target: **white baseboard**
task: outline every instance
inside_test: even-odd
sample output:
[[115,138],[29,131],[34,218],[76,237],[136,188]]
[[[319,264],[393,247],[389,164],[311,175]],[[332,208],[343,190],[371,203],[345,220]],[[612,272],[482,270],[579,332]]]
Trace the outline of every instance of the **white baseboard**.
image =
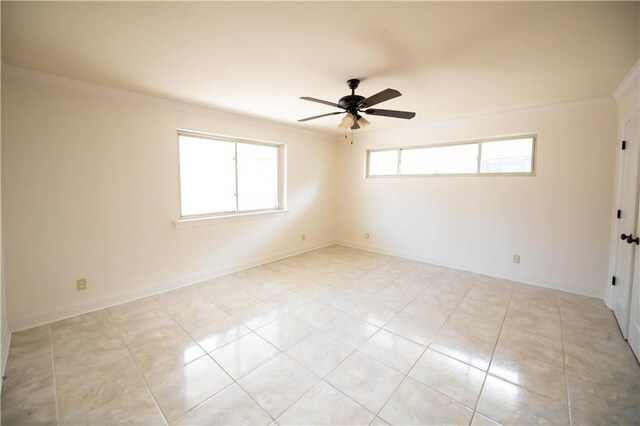
[[[508,275],[500,272],[462,263],[450,262],[439,259],[428,258],[414,253],[387,249],[373,245],[349,241],[326,241],[314,245],[284,251],[277,254],[259,258],[249,261],[191,276],[174,282],[122,294],[90,302],[49,311],[30,316],[21,317],[9,321],[7,328],[13,332],[22,330],[124,303],[168,291],[191,285],[220,276],[307,252],[334,244],[339,244],[344,246],[433,264],[491,276],[533,285],[560,290],[602,299],[603,295],[601,291],[594,289],[576,285],[545,280],[523,275]],[[8,352],[8,346],[3,345],[2,361],[6,362],[5,347]],[[2,334],[4,340],[8,334],[10,340],[10,333]]]
[[[1,346],[0,355],[0,369],[1,373],[0,376],[4,376],[6,365],[8,359],[9,351],[11,340],[11,334],[8,321],[3,321],[0,331]],[[0,391],[1,394],[1,388]]]
[[[227,274],[239,271],[300,254],[335,244],[332,240],[288,250],[272,255],[259,258],[229,266],[194,275],[172,282],[139,290],[80,304],[13,319],[8,322],[8,329],[14,332],[30,328],[109,307],[191,285]],[[3,352],[6,347],[2,346]]]
[[463,263],[445,261],[441,259],[434,259],[413,253],[396,250],[391,250],[373,245],[350,241],[337,241],[336,244],[364,250],[408,259],[466,271],[490,276],[532,285],[564,291],[596,298],[603,299],[604,294],[604,290],[600,290],[568,283],[555,282],[525,275],[517,274],[505,274],[501,272]]

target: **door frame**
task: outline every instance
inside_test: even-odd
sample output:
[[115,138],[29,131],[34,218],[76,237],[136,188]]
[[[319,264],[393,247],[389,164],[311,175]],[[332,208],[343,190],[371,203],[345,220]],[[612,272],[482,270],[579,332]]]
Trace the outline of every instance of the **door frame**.
[[[617,258],[617,243],[619,238],[618,227],[618,220],[616,216],[616,212],[621,203],[623,163],[623,157],[624,153],[621,149],[621,141],[624,139],[626,123],[636,117],[640,117],[640,59],[632,68],[614,92],[613,96],[618,105],[618,116],[617,137],[615,142],[616,156],[616,162],[614,186],[614,197],[611,214],[611,229],[608,273],[605,284],[606,288],[604,299],[605,304],[611,309],[613,309],[614,301],[614,286],[612,286],[612,278],[615,274]],[[640,270],[635,272],[640,274]]]

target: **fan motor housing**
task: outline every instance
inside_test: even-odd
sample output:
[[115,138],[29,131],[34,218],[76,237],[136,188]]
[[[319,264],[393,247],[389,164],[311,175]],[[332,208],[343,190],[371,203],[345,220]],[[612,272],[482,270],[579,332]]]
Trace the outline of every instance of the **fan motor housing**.
[[341,98],[338,103],[339,106],[348,110],[357,109],[357,106],[359,102],[365,99],[365,97],[358,95],[348,95]]

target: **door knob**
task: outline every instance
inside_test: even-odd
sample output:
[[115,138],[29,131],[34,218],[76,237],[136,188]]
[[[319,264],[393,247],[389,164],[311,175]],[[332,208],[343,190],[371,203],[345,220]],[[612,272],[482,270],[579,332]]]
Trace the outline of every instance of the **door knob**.
[[634,244],[640,245],[640,237],[637,237],[634,239],[632,234],[626,235],[624,233],[620,235],[622,240],[626,240],[627,243],[631,244],[636,243]]

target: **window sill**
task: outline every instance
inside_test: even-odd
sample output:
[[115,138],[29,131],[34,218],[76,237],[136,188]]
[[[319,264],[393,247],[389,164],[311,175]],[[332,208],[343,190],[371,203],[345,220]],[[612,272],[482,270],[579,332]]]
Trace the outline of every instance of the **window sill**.
[[250,220],[286,214],[289,210],[284,209],[282,210],[276,210],[253,212],[232,214],[226,215],[202,217],[190,218],[184,218],[174,221],[175,228],[179,228],[203,225],[214,223],[232,221]]

